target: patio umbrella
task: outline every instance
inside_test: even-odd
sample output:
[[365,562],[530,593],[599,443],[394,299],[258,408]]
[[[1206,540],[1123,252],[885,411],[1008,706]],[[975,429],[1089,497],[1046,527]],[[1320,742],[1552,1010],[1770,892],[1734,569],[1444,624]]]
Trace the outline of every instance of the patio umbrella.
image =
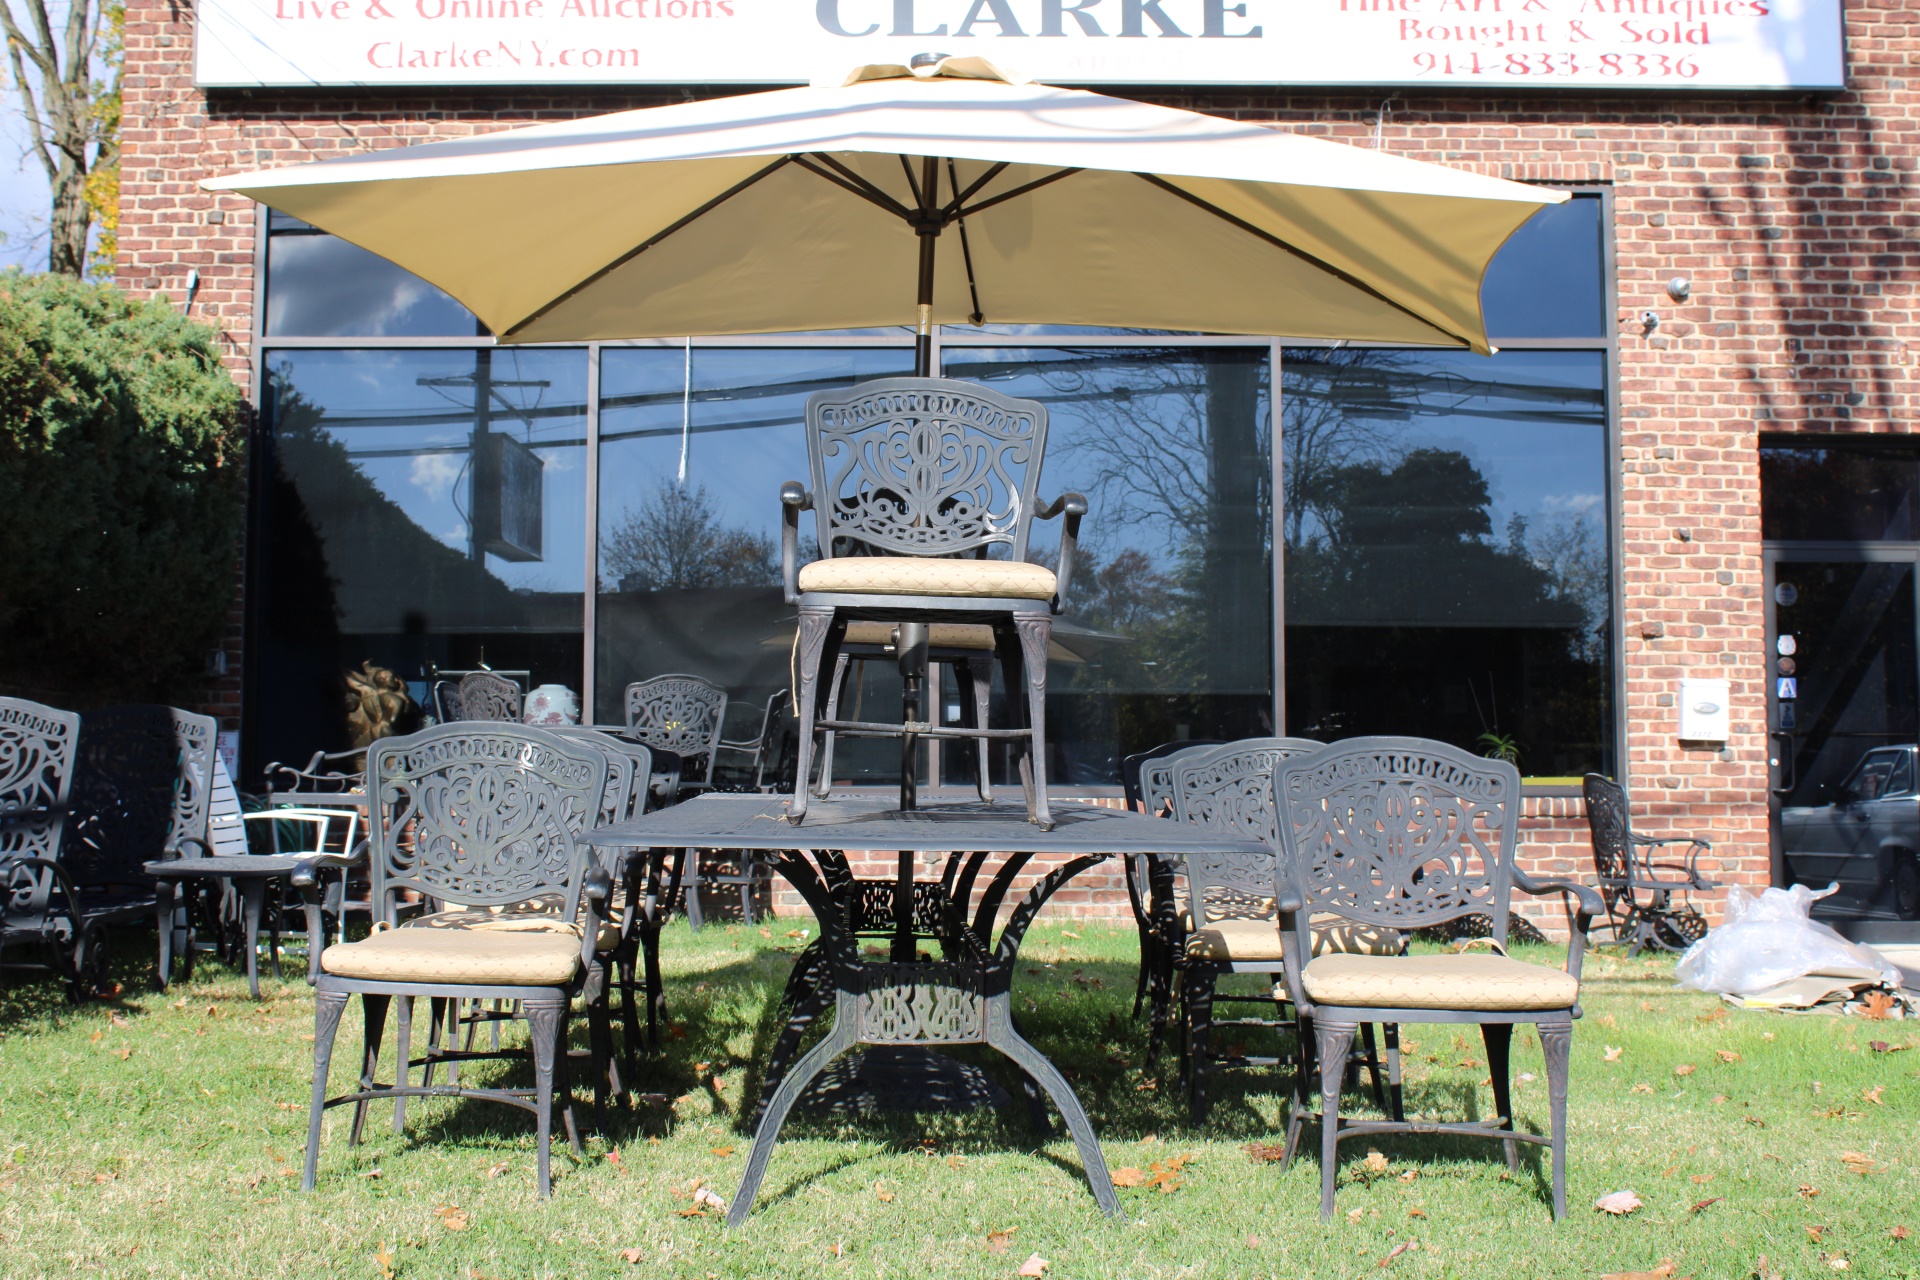
[[843,85],[779,90],[645,109],[214,179],[205,188],[242,193],[383,256],[453,295],[508,343],[917,325],[924,371],[932,323],[1061,323],[1467,347],[1488,352],[1478,290],[1488,261],[1520,223],[1564,194],[1227,119],[1075,90],[1010,82],[983,59],[936,57],[919,66],[862,66]]

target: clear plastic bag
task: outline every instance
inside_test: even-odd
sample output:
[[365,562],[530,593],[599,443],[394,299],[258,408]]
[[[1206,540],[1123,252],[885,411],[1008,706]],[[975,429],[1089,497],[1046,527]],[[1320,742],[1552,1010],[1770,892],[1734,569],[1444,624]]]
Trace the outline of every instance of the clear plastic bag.
[[1687,949],[1675,972],[1679,986],[1716,993],[1747,996],[1814,973],[1899,988],[1901,972],[1875,950],[1847,940],[1829,926],[1810,920],[1811,903],[1836,891],[1837,884],[1819,893],[1798,884],[1790,889],[1766,888],[1757,897],[1737,887],[1728,890],[1722,924]]

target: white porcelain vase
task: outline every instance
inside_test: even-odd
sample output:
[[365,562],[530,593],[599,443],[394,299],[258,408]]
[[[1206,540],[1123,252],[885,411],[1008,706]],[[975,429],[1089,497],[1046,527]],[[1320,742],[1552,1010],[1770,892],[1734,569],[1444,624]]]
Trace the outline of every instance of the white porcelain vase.
[[570,725],[579,723],[580,709],[578,698],[573,690],[561,684],[545,684],[534,688],[527,696],[524,703],[523,721],[529,725]]

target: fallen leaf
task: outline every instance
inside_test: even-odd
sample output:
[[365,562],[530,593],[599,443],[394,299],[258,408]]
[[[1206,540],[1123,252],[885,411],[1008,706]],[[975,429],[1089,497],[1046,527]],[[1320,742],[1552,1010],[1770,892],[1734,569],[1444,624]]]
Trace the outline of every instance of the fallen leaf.
[[1764,1120],[1754,1116],[1747,1116],[1743,1118],[1746,1124],[1762,1128],[1766,1127]]
[[1147,1174],[1138,1168],[1132,1167],[1124,1167],[1112,1172],[1111,1179],[1115,1187],[1123,1187],[1130,1188],[1142,1185],[1147,1179]]
[[1889,1232],[1890,1237],[1895,1240],[1904,1240],[1910,1238],[1912,1233],[1908,1228],[1903,1225],[1895,1225]]
[[1894,998],[1890,993],[1879,991],[1870,991],[1862,999],[1861,1016],[1870,1020],[1888,1020],[1895,1006]]
[[443,1226],[450,1231],[463,1231],[470,1225],[470,1214],[453,1205],[443,1205],[434,1210],[435,1215],[439,1218]]
[[1370,1172],[1379,1173],[1386,1173],[1391,1165],[1388,1158],[1382,1153],[1377,1150],[1371,1150],[1365,1160],[1365,1166]]
[[631,1265],[638,1265],[648,1256],[645,1250],[638,1248],[628,1248],[620,1251],[620,1256]]
[[950,1154],[945,1159],[946,1164],[951,1168],[957,1170],[963,1167],[966,1162],[966,1157],[955,1154]]
[[1415,1207],[1410,1209],[1408,1214],[1409,1218],[1418,1219],[1426,1219],[1428,1216],[1425,1210],[1419,1207]]
[[711,1149],[711,1154],[717,1157],[725,1158],[730,1156],[733,1152],[734,1148],[730,1146],[716,1147]]
[[[1898,1051],[1886,1041],[1875,1040],[1870,1042],[1869,1046],[1870,1050],[1876,1053],[1886,1053]],[[1906,1046],[1900,1046],[1902,1049]]]
[[1879,1085],[1871,1089],[1863,1091],[1863,1097],[1868,1101],[1876,1105],[1883,1105],[1882,1097],[1885,1085]]
[[1363,1211],[1359,1209],[1353,1209],[1348,1211],[1346,1216],[1349,1224],[1356,1224],[1360,1222],[1363,1216]]
[[1416,1180],[1418,1176],[1418,1171],[1410,1169],[1399,1175],[1399,1180],[1406,1182],[1412,1182]]
[[1062,929],[1062,937],[1078,940],[1081,936],[1074,931]]
[[1245,1238],[1246,1247],[1251,1249],[1260,1247],[1261,1238],[1252,1234],[1248,1234]]
[[1654,1091],[1652,1086],[1646,1082],[1637,1083],[1630,1089],[1630,1093],[1635,1094],[1652,1094]]
[[1689,1215],[1696,1215],[1711,1206],[1722,1201],[1725,1197],[1713,1197],[1695,1203],[1689,1207]]
[[1416,1246],[1414,1241],[1409,1240],[1398,1243],[1378,1264],[1380,1269],[1386,1269],[1395,1258]]
[[1704,1184],[1712,1181],[1716,1175],[1711,1173],[1690,1175],[1690,1181],[1695,1184]]
[[693,1070],[696,1075],[707,1075],[711,1069],[711,1063],[704,1061],[694,1063]]
[[1769,1263],[1766,1255],[1762,1253],[1758,1258],[1753,1273],[1755,1280],[1783,1280],[1782,1274],[1773,1269]]
[[695,1206],[676,1211],[676,1215],[683,1218],[700,1217],[706,1217],[705,1209],[695,1204]]
[[1697,1069],[1693,1064],[1681,1064],[1674,1069],[1673,1074],[1677,1077],[1683,1078],[1695,1073]]
[[1622,1189],[1602,1196],[1595,1201],[1595,1209],[1618,1217],[1630,1214],[1643,1206],[1643,1202],[1632,1189]]
[[1885,1167],[1878,1163],[1868,1154],[1854,1151],[1848,1151],[1841,1154],[1839,1158],[1841,1162],[1850,1172],[1865,1175],[1881,1171]]
[[623,1174],[624,1170],[621,1153],[617,1148],[607,1151],[605,1158],[611,1167]]
[[696,1206],[704,1206],[712,1208],[717,1212],[724,1213],[728,1207],[726,1201],[708,1188],[703,1186],[695,1189],[693,1197]]
[[986,1237],[986,1245],[988,1253],[1001,1254],[1007,1252],[1013,1235],[1017,1231],[1017,1227],[990,1231]]
[[1821,1193],[1819,1189],[1809,1184],[1800,1184],[1797,1194],[1804,1199],[1811,1200],[1818,1197]]
[[127,1047],[114,1051],[114,1055],[123,1061],[129,1060],[134,1051],[131,1047]]
[[204,1016],[211,1018],[220,1017],[220,1011],[217,1005],[209,1004],[205,1010]]
[[809,936],[809,930],[803,929],[794,929],[786,932],[785,937],[796,939],[803,939]]
[[668,1026],[668,1034],[671,1039],[685,1039],[688,1033],[684,1024],[674,1024]]
[[380,1180],[383,1176],[383,1171],[378,1165],[358,1175],[364,1179],[369,1180]]
[[391,1280],[394,1275],[394,1258],[383,1241],[379,1246],[374,1256],[374,1260],[380,1269],[383,1280]]
[[758,930],[758,931],[762,937],[770,939],[773,937],[771,930],[763,927]]
[[508,1161],[502,1161],[486,1168],[486,1176],[490,1179],[497,1179],[508,1171],[510,1166]]
[[1617,1027],[1617,1020],[1612,1014],[1602,1016],[1599,1020],[1599,1025],[1606,1028],[1612,1029]]
[[843,1243],[836,1240],[830,1248],[830,1253],[836,1258],[844,1256],[844,1247]]
[[1811,1242],[1818,1244],[1822,1241],[1824,1234],[1831,1229],[1828,1225],[1807,1225],[1805,1230]]
[[1677,1267],[1671,1259],[1663,1259],[1650,1270],[1610,1273],[1602,1276],[1599,1280],[1666,1280],[1675,1274]]
[[895,1192],[885,1190],[883,1181],[876,1181],[874,1188],[877,1198],[884,1203],[889,1203],[893,1201],[895,1197]]
[[132,1025],[130,1021],[117,1013],[110,1014],[109,1023],[111,1027],[122,1029],[128,1028]]
[[1844,1257],[1836,1257],[1828,1259],[1828,1266],[1832,1269],[1838,1271],[1848,1270],[1850,1267],[1850,1263],[1848,1259]]
[[1736,1052],[1724,1049],[1716,1050],[1716,1056],[1724,1063],[1734,1063],[1741,1060],[1741,1055]]
[[1035,1252],[1020,1266],[1016,1274],[1022,1277],[1042,1277],[1050,1263]]

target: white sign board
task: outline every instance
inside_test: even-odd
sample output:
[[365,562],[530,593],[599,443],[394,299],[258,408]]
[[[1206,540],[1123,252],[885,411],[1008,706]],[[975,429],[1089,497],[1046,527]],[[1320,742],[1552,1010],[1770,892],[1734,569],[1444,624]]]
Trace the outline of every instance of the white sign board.
[[1651,90],[1834,89],[1844,85],[1840,0],[1108,0],[198,0],[196,83],[206,87],[569,84],[794,84],[869,63],[902,62],[922,52],[983,54],[1018,74],[1050,83],[1647,89]]

